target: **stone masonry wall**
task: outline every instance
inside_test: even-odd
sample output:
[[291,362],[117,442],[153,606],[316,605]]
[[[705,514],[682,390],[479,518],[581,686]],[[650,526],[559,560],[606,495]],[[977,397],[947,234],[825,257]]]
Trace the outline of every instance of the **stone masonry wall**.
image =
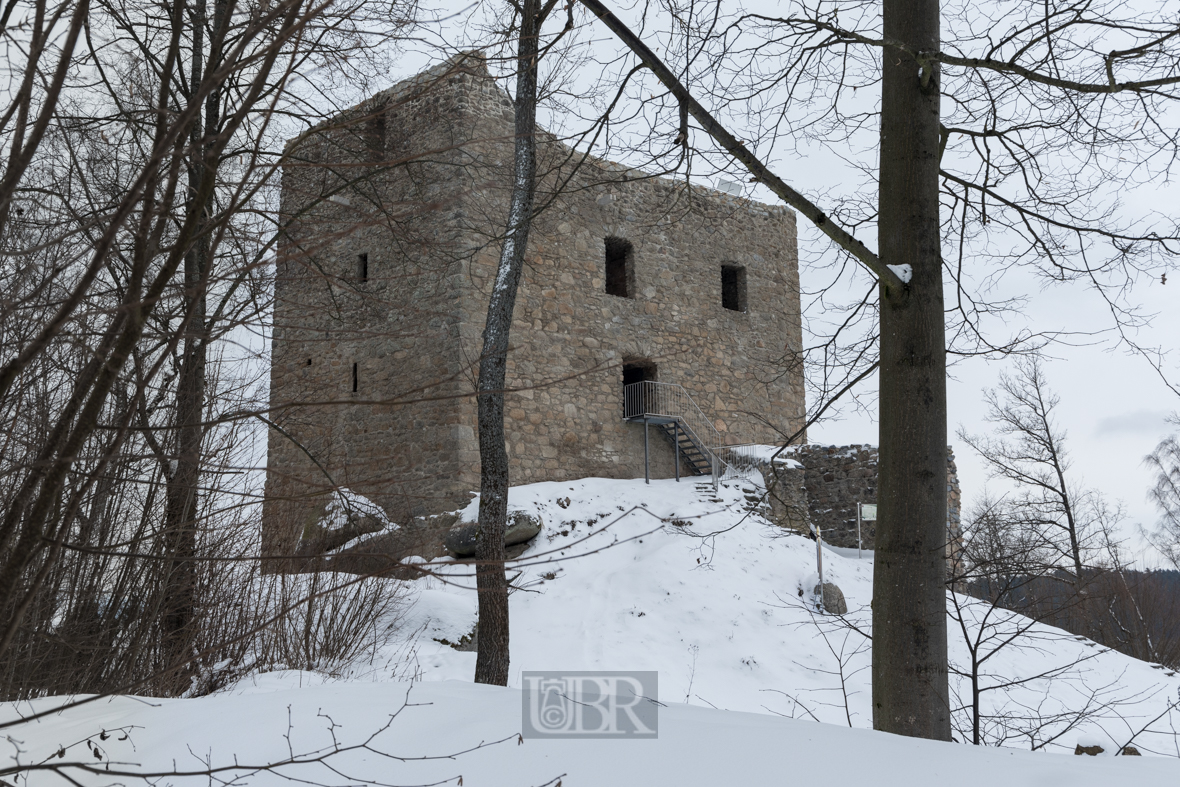
[[805,536],[812,531],[806,484],[806,469],[795,460],[774,462],[774,465],[764,461],[759,467],[767,491],[768,517],[775,525]]
[[[489,287],[494,276],[509,197],[513,130],[511,104],[478,57],[453,60],[378,95],[291,143],[283,178],[282,212],[289,225],[279,245],[271,385],[272,415],[264,521],[264,549],[287,552],[322,511],[332,489],[344,486],[377,502],[397,521],[457,508],[478,488],[479,463],[474,389]],[[643,475],[643,426],[622,421],[622,365],[635,360],[656,365],[657,380],[683,385],[728,443],[768,442],[801,426],[805,402],[796,356],[802,342],[794,213],[770,207],[583,157],[542,133],[538,203],[547,205],[533,226],[514,315],[505,410],[512,483],[594,476],[634,477]],[[605,240],[622,237],[633,246],[631,298],[605,293]],[[746,310],[734,312],[721,306],[721,265],[746,268]],[[674,473],[671,444],[652,428],[652,476],[669,477]],[[360,274],[361,254],[367,261],[367,278]]]
[[[820,527],[824,541],[838,546],[857,547],[856,503],[876,503],[878,450],[875,445],[825,446],[811,444],[798,447],[792,454],[806,468],[805,481],[811,525]],[[875,523],[865,522],[862,526],[862,547],[871,550],[875,534]]]
[[[792,449],[791,455],[803,465],[807,504],[811,525],[820,527],[823,540],[836,546],[853,548],[857,547],[857,503],[875,504],[877,499],[877,478],[878,448],[872,445],[828,446],[809,444]],[[953,452],[948,446],[947,490],[948,520],[948,557],[956,551],[961,538],[960,519],[961,496]],[[861,544],[864,549],[874,549],[877,522],[869,520],[861,523]]]
[[[382,104],[357,107],[351,116],[310,133],[289,145],[290,162],[284,167],[281,209],[288,226],[280,241],[276,273],[271,382],[272,406],[263,535],[265,553],[290,553],[309,524],[318,520],[333,489],[344,486],[375,501],[399,522],[413,514],[447,509],[462,500],[457,487],[470,488],[471,476],[462,477],[460,459],[474,435],[455,415],[455,401],[470,389],[463,377],[470,365],[460,353],[463,234],[438,218],[458,206],[470,187],[461,146],[469,141],[461,93],[444,89],[437,73],[395,88]],[[388,112],[386,131],[396,122],[397,132],[376,143],[372,119]],[[367,254],[368,280],[360,279],[360,254]],[[429,150],[429,156],[409,156],[410,151]]]
[[[566,149],[550,144],[543,150],[542,165],[553,165],[541,188],[552,188],[559,179],[567,182],[548,210],[533,224],[529,257],[517,300],[509,361],[508,433],[512,468],[520,483],[587,476],[634,477],[643,474],[643,426],[622,422],[622,364],[636,359],[655,363],[657,380],[682,385],[713,422],[724,442],[770,442],[799,426],[803,413],[802,381],[783,367],[801,345],[794,216],[789,211],[753,204],[597,162],[587,162],[573,175],[552,163],[568,156]],[[488,242],[472,259],[463,330],[465,354],[478,356],[488,286],[494,276],[497,246]],[[633,244],[634,298],[619,297],[605,293],[605,238],[618,237]],[[724,309],[721,300],[721,264],[740,264],[747,270],[747,309],[743,312]],[[673,453],[660,434],[653,432],[654,477],[671,477]],[[507,210],[507,191],[487,189],[472,197],[482,201],[480,215],[503,215]],[[487,152],[485,160],[502,159],[507,170],[507,143],[498,151]],[[474,428],[475,407],[469,402],[462,410]]]

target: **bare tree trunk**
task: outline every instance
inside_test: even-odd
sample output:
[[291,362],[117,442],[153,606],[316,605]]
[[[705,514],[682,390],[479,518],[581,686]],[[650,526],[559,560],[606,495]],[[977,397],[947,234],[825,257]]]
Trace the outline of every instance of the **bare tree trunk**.
[[[875,730],[946,741],[951,737],[947,664],[946,578],[945,555],[947,444],[946,440],[945,335],[939,213],[939,73],[936,63],[921,63],[898,48],[883,49],[883,69],[878,231],[881,261],[897,270],[908,264],[913,276],[905,288],[881,282],[879,515],[874,569],[872,689]],[[884,39],[900,42],[911,52],[939,50],[939,8],[937,0],[885,0],[883,8]]]
[[[197,524],[207,377],[207,290],[211,264],[211,241],[208,231],[208,206],[194,201],[205,179],[217,177],[216,161],[209,161],[210,136],[216,133],[219,123],[221,87],[214,87],[206,98],[204,118],[195,120],[189,136],[189,202],[186,211],[201,211],[193,246],[184,257],[183,317],[186,321],[181,366],[177,377],[175,463],[167,482],[164,526],[166,555],[170,555],[162,621],[164,667],[174,688],[182,690],[192,666],[192,644],[195,640]],[[217,0],[209,52],[205,52],[206,1],[196,0],[190,18],[192,29],[191,93],[198,91],[206,72],[218,67],[226,13],[226,0]]]
[[[1045,435],[1047,439],[1046,447],[1050,457],[1053,471],[1059,487],[1059,497],[1066,522],[1065,527],[1069,543],[1069,554],[1073,564],[1075,589],[1080,588],[1085,581],[1083,561],[1081,551],[1081,540],[1079,534],[1079,524],[1075,516],[1072,498],[1065,477],[1065,470],[1061,448],[1046,415],[1043,421]],[[1037,388],[1039,406],[1043,408],[1043,404],[1040,400],[1040,381],[1038,369]]]
[[539,0],[524,0],[520,20],[516,78],[513,183],[508,223],[487,314],[478,383],[478,420],[481,474],[477,563],[478,613],[478,650],[474,681],[507,686],[509,663],[508,587],[504,567],[504,536],[506,527],[509,474],[504,432],[504,393],[509,332],[531,224],[535,189],[536,159],[535,117],[536,113],[538,36],[541,21]]
[[165,553],[170,557],[163,606],[162,624],[164,667],[178,688],[190,659],[196,588],[195,566],[198,489],[201,469],[202,419],[205,397],[206,344],[202,335],[205,317],[204,274],[208,244],[199,241],[198,247],[188,254],[185,264],[186,301],[192,300],[190,322],[186,335],[176,393],[176,460],[167,484],[164,525]]

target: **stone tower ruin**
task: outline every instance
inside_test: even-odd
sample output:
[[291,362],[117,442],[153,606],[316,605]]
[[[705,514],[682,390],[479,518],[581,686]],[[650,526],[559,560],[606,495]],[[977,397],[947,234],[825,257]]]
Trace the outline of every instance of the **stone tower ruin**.
[[[264,551],[290,554],[341,487],[375,502],[391,520],[400,523],[462,506],[480,485],[474,385],[487,302],[507,213],[513,142],[513,107],[478,55],[459,56],[375,96],[289,142],[281,193],[282,232],[276,269],[268,468],[264,509]],[[624,421],[624,382],[653,381],[681,389],[724,443],[777,443],[803,426],[804,410],[796,226],[793,212],[594,159],[544,133],[540,134],[538,205],[544,208],[534,223],[512,327],[505,423],[513,483],[644,475],[644,424]],[[649,446],[651,476],[670,477],[677,471],[674,444],[653,430]]]

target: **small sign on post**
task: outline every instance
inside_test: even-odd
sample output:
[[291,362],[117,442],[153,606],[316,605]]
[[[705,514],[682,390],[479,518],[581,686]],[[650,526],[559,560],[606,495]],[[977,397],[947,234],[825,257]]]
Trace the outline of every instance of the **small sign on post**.
[[861,529],[862,520],[867,521],[876,521],[877,515],[877,508],[876,504],[870,504],[858,503],[857,529],[858,549],[858,559],[861,558],[862,546],[862,527]]

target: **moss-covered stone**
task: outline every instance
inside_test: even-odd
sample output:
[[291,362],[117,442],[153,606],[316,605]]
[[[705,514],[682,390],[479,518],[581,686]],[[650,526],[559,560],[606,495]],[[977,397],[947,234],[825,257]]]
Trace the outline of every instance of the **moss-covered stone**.
[[[504,541],[506,547],[528,542],[537,536],[543,528],[543,522],[538,516],[522,511],[510,511]],[[446,536],[445,544],[448,550],[459,557],[470,557],[476,554],[478,543],[478,522],[464,522],[451,529]]]

